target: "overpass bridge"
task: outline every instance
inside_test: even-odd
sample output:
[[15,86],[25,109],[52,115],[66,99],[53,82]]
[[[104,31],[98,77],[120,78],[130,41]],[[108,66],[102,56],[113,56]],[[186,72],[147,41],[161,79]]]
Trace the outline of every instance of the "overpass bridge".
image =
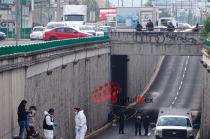
[[88,120],[88,133],[91,133],[104,125],[107,121],[107,116],[110,111],[109,105],[111,101],[106,101],[102,103],[96,103],[92,95],[97,94],[101,87],[105,89],[107,83],[117,82],[121,88],[122,92],[118,97],[125,98],[129,97],[133,98],[142,93],[147,86],[157,75],[157,70],[161,67],[163,55],[171,55],[175,56],[192,55],[197,56],[201,55],[198,34],[194,33],[148,32],[143,33],[119,32],[113,32],[110,37],[97,37],[47,42],[36,44],[31,44],[16,46],[0,47],[0,86],[1,90],[0,107],[1,112],[0,117],[0,125],[6,125],[0,128],[0,138],[5,139],[11,138],[12,135],[16,135],[18,130],[18,126],[16,121],[17,117],[17,106],[23,98],[28,100],[28,106],[33,105],[37,106],[38,110],[36,118],[36,129],[42,134],[42,126],[43,112],[51,107],[55,108],[56,114],[56,121],[58,125],[56,133],[58,137],[67,138],[73,138],[74,128],[74,121],[73,108],[78,105],[84,109]]

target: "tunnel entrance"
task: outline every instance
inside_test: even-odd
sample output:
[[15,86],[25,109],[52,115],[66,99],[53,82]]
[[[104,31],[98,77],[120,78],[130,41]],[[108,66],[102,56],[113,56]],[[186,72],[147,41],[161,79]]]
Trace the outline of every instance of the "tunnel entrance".
[[[127,55],[112,55],[111,58],[111,77],[113,82],[117,82],[120,86],[122,90],[121,91],[117,96],[118,100],[125,100],[127,96]],[[115,103],[115,104],[123,106],[127,104],[126,103],[125,101],[117,101],[117,103]]]

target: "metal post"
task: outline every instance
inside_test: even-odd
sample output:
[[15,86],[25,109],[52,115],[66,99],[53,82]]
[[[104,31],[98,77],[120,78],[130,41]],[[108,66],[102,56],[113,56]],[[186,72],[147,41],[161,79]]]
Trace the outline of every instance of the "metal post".
[[60,21],[61,20],[60,13],[60,0],[57,0],[57,21]]
[[132,1],[132,8],[134,3],[133,0]]
[[23,34],[22,35],[23,26],[23,15],[22,4],[22,0],[20,0],[20,4],[21,12],[21,18],[20,16],[21,20],[21,24],[20,35],[21,33],[20,38],[22,38]]
[[18,40],[20,37],[20,29],[19,31],[20,17],[19,8],[20,4],[20,0],[16,0],[16,15],[15,28],[15,35],[16,47],[18,44]]
[[48,22],[50,22],[50,0],[48,0],[48,7],[49,5],[48,10]]

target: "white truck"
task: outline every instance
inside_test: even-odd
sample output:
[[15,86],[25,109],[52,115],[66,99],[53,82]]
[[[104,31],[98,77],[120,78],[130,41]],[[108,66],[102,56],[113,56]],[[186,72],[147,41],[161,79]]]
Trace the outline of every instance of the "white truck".
[[157,139],[178,139],[194,139],[194,133],[193,129],[191,112],[187,109],[181,108],[161,108],[159,112],[157,123],[156,122],[155,137]]
[[63,21],[67,23],[67,25],[84,25],[86,23],[87,19],[87,5],[64,5],[63,8]]

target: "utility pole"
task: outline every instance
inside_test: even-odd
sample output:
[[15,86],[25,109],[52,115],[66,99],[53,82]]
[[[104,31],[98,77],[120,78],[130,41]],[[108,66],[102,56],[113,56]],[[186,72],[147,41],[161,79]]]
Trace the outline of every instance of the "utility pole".
[[15,28],[15,35],[16,47],[18,44],[18,39],[20,39],[20,9],[19,11],[20,4],[20,0],[16,0],[16,15]]
[[57,21],[60,21],[61,19],[60,14],[61,16],[60,11],[60,0],[57,0]]

